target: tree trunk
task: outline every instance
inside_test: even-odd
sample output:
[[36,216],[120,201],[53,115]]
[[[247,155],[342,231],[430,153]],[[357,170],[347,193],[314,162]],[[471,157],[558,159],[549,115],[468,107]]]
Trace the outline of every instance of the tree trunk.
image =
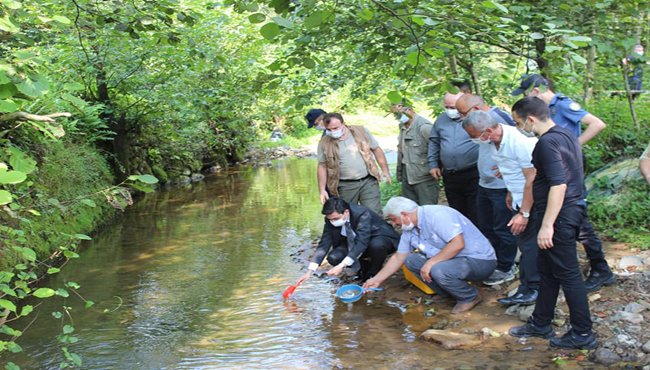
[[596,47],[597,46],[593,45],[589,48],[588,53],[585,77],[584,85],[584,89],[583,100],[586,106],[593,98],[593,85],[594,79],[595,61]]
[[628,102],[630,107],[630,111],[633,119],[633,121],[638,130],[640,130],[640,125],[636,114],[634,105],[633,100],[633,96],[631,92],[630,87],[628,80],[628,66],[622,62],[623,66],[622,70],[623,72],[623,77],[625,85],[625,89]]
[[450,67],[454,75],[454,77],[459,77],[458,67],[456,57],[455,55],[451,55],[450,58]]

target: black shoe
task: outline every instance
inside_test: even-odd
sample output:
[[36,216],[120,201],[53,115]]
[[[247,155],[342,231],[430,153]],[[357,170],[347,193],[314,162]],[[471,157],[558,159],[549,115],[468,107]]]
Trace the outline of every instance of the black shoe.
[[553,347],[567,350],[580,349],[594,349],[598,346],[598,342],[593,333],[590,333],[586,336],[581,336],[578,334],[574,334],[573,331],[569,331],[561,337],[552,338],[550,341],[550,346]]
[[518,293],[511,297],[502,298],[498,300],[499,303],[507,305],[512,305],[516,304],[525,305],[530,305],[535,303],[538,296],[538,291],[534,289],[530,289],[525,293]]
[[606,272],[592,271],[585,282],[585,288],[588,293],[593,292],[598,290],[605,285],[609,285],[613,284],[616,280],[616,276],[609,270]]
[[540,327],[534,325],[530,319],[529,319],[527,324],[521,326],[513,327],[509,329],[509,334],[514,337],[522,337],[526,338],[531,337],[538,337],[548,339],[555,337],[555,332],[551,325]]

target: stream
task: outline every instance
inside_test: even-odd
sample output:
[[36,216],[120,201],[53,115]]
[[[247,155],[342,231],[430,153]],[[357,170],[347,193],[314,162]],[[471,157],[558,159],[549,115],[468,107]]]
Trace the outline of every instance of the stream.
[[[5,356],[2,360],[13,361],[23,369],[58,369],[64,357],[56,338],[64,324],[73,325],[79,341],[66,347],[83,358],[83,369],[382,369],[459,368],[519,368],[529,360],[529,354],[492,352],[489,345],[470,351],[449,351],[419,339],[419,334],[430,326],[431,319],[423,317],[423,311],[393,299],[387,291],[368,294],[354,304],[343,304],[334,295],[338,284],[314,277],[297,289],[291,300],[283,301],[281,294],[305,269],[297,265],[291,254],[320,235],[323,221],[318,200],[314,159],[288,159],[276,162],[273,168],[238,167],[231,171],[212,175],[198,183],[164,188],[139,200],[118,219],[94,235],[93,240],[82,246],[81,258],[72,261],[42,285],[56,289],[71,281],[79,283],[78,294],[96,304],[87,310],[82,299],[71,293],[70,298],[53,297],[39,307],[37,319],[19,340],[24,352]],[[69,307],[70,315],[56,320],[50,312],[63,312],[63,306]],[[386,290],[401,291],[405,285],[401,279],[398,286]],[[30,323],[23,322],[15,328],[22,329]]]

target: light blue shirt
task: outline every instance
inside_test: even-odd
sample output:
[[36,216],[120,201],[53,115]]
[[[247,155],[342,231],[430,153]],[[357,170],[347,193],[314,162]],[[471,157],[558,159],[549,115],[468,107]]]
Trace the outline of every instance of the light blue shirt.
[[415,229],[403,231],[397,250],[398,253],[409,253],[417,249],[429,258],[436,255],[455,237],[462,234],[465,246],[455,257],[465,257],[483,260],[496,260],[495,251],[488,240],[476,227],[472,222],[455,209],[442,205],[426,205],[417,208],[417,215],[419,232]]

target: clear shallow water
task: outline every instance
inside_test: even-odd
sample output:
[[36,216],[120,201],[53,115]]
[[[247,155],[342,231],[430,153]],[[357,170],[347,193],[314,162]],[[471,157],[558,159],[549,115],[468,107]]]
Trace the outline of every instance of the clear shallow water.
[[[2,363],[13,361],[24,369],[58,369],[63,357],[55,338],[70,318],[55,320],[50,313],[69,306],[78,342],[67,347],[82,357],[84,369],[366,369],[455,368],[464,364],[473,368],[517,369],[531,364],[531,352],[496,353],[504,348],[503,343],[485,346],[477,351],[447,351],[417,338],[420,333],[441,319],[462,322],[475,330],[487,325],[502,332],[510,325],[486,320],[485,316],[447,317],[442,309],[436,318],[422,317],[427,307],[416,306],[407,309],[404,303],[391,300],[395,293],[413,291],[402,279],[387,291],[367,294],[354,304],[344,304],[334,297],[337,285],[314,277],[300,287],[289,301],[283,301],[281,294],[303,271],[290,255],[320,234],[323,220],[318,200],[314,160],[292,159],[278,162],[275,168],[243,168],[227,173],[213,175],[198,183],[166,189],[147,195],[85,245],[80,258],[69,263],[60,274],[42,284],[57,289],[69,280],[80,284],[79,294],[96,304],[88,310],[77,296],[48,299],[39,309],[38,318],[18,341],[25,351],[15,355],[3,354]],[[20,330],[30,323],[20,322],[11,325]],[[536,359],[541,360],[547,355],[537,352]]]

